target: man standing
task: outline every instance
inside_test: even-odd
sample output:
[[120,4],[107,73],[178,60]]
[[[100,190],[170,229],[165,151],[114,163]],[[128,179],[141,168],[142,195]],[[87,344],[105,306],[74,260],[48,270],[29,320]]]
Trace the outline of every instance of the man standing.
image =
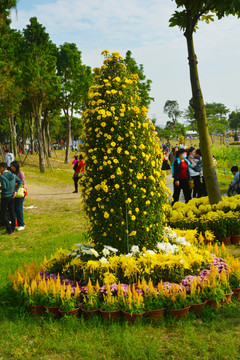
[[7,169],[10,170],[10,165],[12,161],[13,163],[14,159],[14,155],[12,153],[11,154],[7,148],[6,150],[4,150],[6,154],[5,157],[5,161],[7,165]]
[[[1,200],[1,215],[3,223],[6,227],[6,232],[3,234],[10,234],[14,232],[15,228],[15,219],[14,202],[14,198],[16,194],[22,183],[22,182],[16,175],[12,173],[7,170],[7,164],[3,162],[0,165],[0,178]],[[10,222],[8,216],[8,210],[10,215]],[[15,184],[17,185],[15,190]]]

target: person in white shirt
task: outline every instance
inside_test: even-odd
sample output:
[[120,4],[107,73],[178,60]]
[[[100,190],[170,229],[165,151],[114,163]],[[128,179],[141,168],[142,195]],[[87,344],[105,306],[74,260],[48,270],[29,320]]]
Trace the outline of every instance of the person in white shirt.
[[7,165],[7,170],[10,170],[11,169],[10,165],[12,164],[10,163],[14,161],[14,155],[12,153],[11,154],[7,148],[6,150],[4,150],[6,154],[5,157],[5,161]]

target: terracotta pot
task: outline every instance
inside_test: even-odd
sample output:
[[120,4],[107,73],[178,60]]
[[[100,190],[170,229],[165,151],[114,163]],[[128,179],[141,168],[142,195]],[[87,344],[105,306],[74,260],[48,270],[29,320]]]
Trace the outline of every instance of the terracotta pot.
[[161,308],[163,309],[150,310],[146,312],[146,314],[150,319],[154,319],[161,320],[164,316],[165,308]]
[[207,300],[207,305],[213,308],[218,309],[219,307],[219,305],[217,301],[215,300]]
[[188,307],[180,309],[169,309],[169,310],[173,317],[177,318],[175,319],[180,319],[184,317],[188,316],[189,311],[190,307],[189,305]]
[[190,312],[191,310],[194,314],[198,314],[204,310],[207,303],[207,301],[204,301],[204,302],[197,304],[191,304],[190,308]]
[[232,244],[235,244],[240,243],[240,235],[233,235],[232,234],[231,239]]
[[231,243],[231,236],[226,236],[228,237],[219,237],[219,240],[220,242],[225,244],[226,245],[230,245]]
[[124,317],[130,325],[131,324],[132,324],[141,319],[142,317],[145,313],[146,312],[143,312],[139,314],[132,314],[132,315],[129,313],[122,310],[122,312],[124,316]]
[[42,316],[45,311],[45,307],[42,305],[31,305],[30,304],[29,309],[32,314],[32,315],[37,316]]
[[233,297],[240,299],[240,288],[232,288],[233,293]]
[[119,309],[120,310],[110,311],[105,311],[100,309],[100,310],[103,320],[107,320],[115,322],[116,321],[120,318],[119,317],[121,310]]
[[94,310],[86,310],[82,308],[81,308],[83,315],[86,321],[87,320],[88,320],[95,316],[98,312],[99,311],[98,309]]
[[64,310],[59,309],[59,314],[60,312],[61,316],[78,316],[79,312],[79,309],[81,308],[77,308],[72,310],[66,311],[62,311]]
[[52,306],[54,307],[48,306],[44,306],[44,307],[49,313],[54,315],[54,318],[58,318],[60,315],[59,310],[60,306]]
[[222,300],[223,303],[227,303],[231,302],[231,297],[232,299],[233,291],[232,293],[226,294],[225,295],[225,299]]

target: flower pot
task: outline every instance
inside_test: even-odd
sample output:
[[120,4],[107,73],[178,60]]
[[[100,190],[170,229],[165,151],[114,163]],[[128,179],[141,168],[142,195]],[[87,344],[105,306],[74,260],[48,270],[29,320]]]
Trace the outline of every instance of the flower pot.
[[94,310],[86,310],[83,308],[81,308],[83,315],[86,321],[87,320],[88,320],[95,316],[98,312],[99,311],[98,309]]
[[207,305],[210,307],[217,309],[219,308],[219,305],[217,301],[215,300],[207,300]]
[[105,311],[100,309],[100,310],[103,320],[107,320],[115,322],[116,321],[119,319],[120,312],[120,308],[119,310],[111,311]]
[[232,244],[235,244],[240,243],[240,235],[233,235],[232,234],[231,239]]
[[188,307],[180,309],[169,309],[169,310],[173,317],[177,318],[175,319],[180,319],[184,317],[188,316],[189,311],[190,307],[189,305]]
[[81,308],[77,308],[72,310],[66,311],[62,311],[64,310],[59,309],[59,314],[60,312],[61,316],[78,316],[79,312],[79,309]]
[[190,309],[190,311],[194,313],[194,314],[198,314],[204,310],[207,303],[207,301],[204,301],[204,302],[196,304],[191,304]]
[[44,306],[44,307],[49,313],[54,315],[54,318],[58,318],[60,315],[59,310],[60,306],[51,306],[53,307],[49,306]]
[[42,305],[31,305],[30,304],[29,309],[33,316],[42,316],[45,311],[45,307]]
[[146,314],[150,319],[154,319],[161,320],[164,316],[165,308],[161,308],[163,309],[150,310],[146,312]]
[[124,317],[130,325],[131,324],[135,323],[135,322],[140,320],[145,313],[146,312],[143,312],[139,314],[132,314],[132,315],[129,313],[122,310],[122,312],[124,316]]
[[233,291],[232,293],[226,294],[225,295],[225,299],[222,300],[223,303],[227,303],[231,302],[231,297],[232,299]]
[[240,288],[232,288],[233,293],[233,297],[240,299]]
[[228,237],[219,237],[219,239],[218,239],[220,242],[225,244],[226,245],[230,245],[231,243],[231,236],[226,236]]

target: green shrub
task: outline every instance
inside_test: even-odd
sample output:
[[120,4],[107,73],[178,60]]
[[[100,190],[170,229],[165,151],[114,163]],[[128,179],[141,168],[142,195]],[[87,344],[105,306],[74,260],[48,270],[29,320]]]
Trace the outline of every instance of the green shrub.
[[104,245],[112,246],[123,252],[128,252],[131,246],[135,244],[141,246],[145,245],[150,249],[154,246],[162,231],[162,206],[166,198],[163,177],[161,170],[162,157],[154,126],[147,117],[147,109],[140,106],[137,82],[137,75],[128,75],[126,67],[118,53],[109,54],[108,51],[104,51],[105,59],[101,69],[95,68],[95,85],[90,88],[88,108],[84,113],[83,117],[85,129],[85,135],[83,149],[85,156],[85,175],[82,179],[84,206],[91,223],[88,233],[97,250]]

